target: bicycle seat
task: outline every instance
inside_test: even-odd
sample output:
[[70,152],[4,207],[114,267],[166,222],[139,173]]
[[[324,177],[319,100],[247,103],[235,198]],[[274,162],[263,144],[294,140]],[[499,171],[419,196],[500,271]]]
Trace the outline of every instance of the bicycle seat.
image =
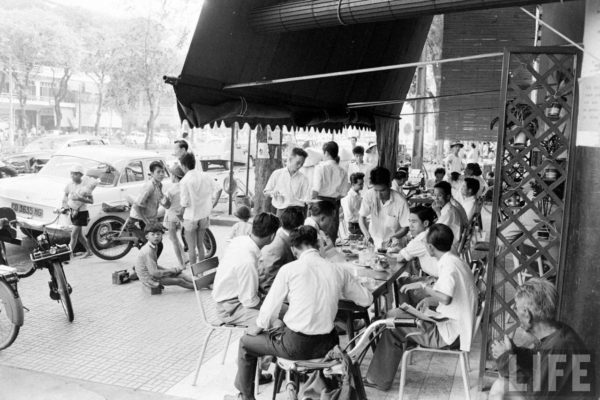
[[107,213],[116,213],[125,212],[129,211],[130,206],[123,204],[115,205],[111,205],[107,203],[102,203],[102,210]]

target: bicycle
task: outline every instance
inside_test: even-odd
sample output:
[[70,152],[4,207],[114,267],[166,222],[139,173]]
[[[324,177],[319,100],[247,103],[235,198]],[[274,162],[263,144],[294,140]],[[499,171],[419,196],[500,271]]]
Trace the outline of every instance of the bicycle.
[[[69,322],[74,321],[74,313],[70,296],[72,289],[67,280],[61,263],[71,259],[71,251],[68,245],[54,244],[48,234],[46,226],[55,222],[59,218],[59,214],[54,220],[42,226],[43,232],[37,237],[31,236],[34,246],[29,256],[34,265],[26,272],[20,273],[14,268],[4,265],[0,265],[0,350],[10,346],[15,340],[24,321],[24,307],[19,295],[17,285],[19,280],[30,276],[39,269],[48,269],[51,279],[48,283],[50,290],[49,298],[60,302]],[[21,245],[20,240],[16,239],[16,226],[19,222],[15,220],[14,211],[8,209],[12,214],[12,218],[8,219],[10,228],[14,229],[15,234],[0,229],[0,255],[2,263],[7,264],[5,242]],[[5,208],[0,216],[5,218]]]
[[[143,233],[143,229],[132,224],[129,217],[125,220],[117,215],[113,214],[127,212],[130,210],[130,206],[124,205],[112,206],[105,203],[102,206],[102,210],[109,215],[103,217],[96,221],[90,230],[88,236],[92,252],[97,256],[102,259],[111,261],[119,259],[127,255],[134,246],[139,248],[146,243]],[[208,228],[204,237],[205,257],[210,258],[216,254],[217,246],[216,240],[213,233]]]

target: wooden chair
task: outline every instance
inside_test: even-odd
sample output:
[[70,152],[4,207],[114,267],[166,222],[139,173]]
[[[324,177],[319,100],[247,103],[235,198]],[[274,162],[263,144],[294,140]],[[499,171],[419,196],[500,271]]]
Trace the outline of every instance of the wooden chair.
[[[202,288],[207,289],[213,284],[219,262],[218,257],[213,257],[191,265],[190,270],[191,277],[193,282],[195,295],[200,313],[200,317],[201,322],[208,330],[201,349],[193,381],[193,386],[196,386],[198,377],[207,346],[212,335],[216,331],[227,331],[227,338],[221,363],[224,364],[231,338],[234,331],[242,333],[246,330],[247,326],[218,323],[212,323],[208,320],[205,308],[200,291]],[[257,367],[255,379],[255,395],[258,395],[258,381],[261,373],[258,367],[261,361],[260,357],[257,362]]]
[[[404,391],[406,379],[407,368],[413,352],[425,352],[457,355],[459,358],[466,400],[470,400],[469,379],[468,374],[470,370],[469,359],[469,351],[449,349],[426,348],[419,345],[417,347],[404,351],[401,363],[401,372],[399,394],[399,400],[404,399]],[[486,273],[484,264],[477,264],[477,268],[473,268],[476,286],[478,290],[478,309],[474,323],[473,330],[473,336],[474,338],[479,329],[485,310],[485,275]],[[406,335],[406,337],[416,336],[421,334],[419,331]]]

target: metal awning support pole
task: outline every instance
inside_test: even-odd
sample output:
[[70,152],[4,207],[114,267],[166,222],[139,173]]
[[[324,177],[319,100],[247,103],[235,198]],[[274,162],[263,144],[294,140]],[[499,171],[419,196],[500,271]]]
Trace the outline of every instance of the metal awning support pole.
[[249,192],[249,182],[250,166],[251,138],[252,130],[253,129],[249,128],[248,132],[248,136],[247,157],[247,162],[246,167],[247,165],[246,172],[246,186],[245,195],[248,196]]
[[440,64],[480,59],[502,57],[502,52],[488,53],[475,55],[428,61],[424,61],[368,68],[351,70],[294,77],[268,80],[259,81],[244,83],[225,85],[222,89],[232,89],[257,86],[308,80],[336,77],[385,71],[408,68],[424,66],[432,64]]
[[[237,126],[237,121],[231,126],[231,136],[230,157],[229,180],[230,188],[234,183],[234,143],[236,130]],[[229,200],[229,215],[233,215],[232,214],[233,193],[230,189]]]

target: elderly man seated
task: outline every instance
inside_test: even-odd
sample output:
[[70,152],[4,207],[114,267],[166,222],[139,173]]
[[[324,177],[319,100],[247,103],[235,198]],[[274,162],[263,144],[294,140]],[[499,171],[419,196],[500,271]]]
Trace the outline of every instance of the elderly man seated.
[[502,340],[495,341],[492,345],[492,354],[496,360],[500,378],[495,382],[490,391],[489,399],[497,400],[506,399],[589,399],[597,398],[594,392],[594,366],[591,354],[575,331],[567,325],[556,320],[557,292],[553,284],[544,279],[534,278],[526,282],[517,289],[513,308],[523,329],[536,338],[533,348],[517,347],[507,336]]
[[291,247],[290,234],[293,230],[302,225],[304,220],[304,207],[289,207],[282,210],[280,214],[280,220],[282,225],[277,232],[273,241],[261,249],[261,254],[258,263],[259,285],[261,293],[268,293],[279,270],[284,265],[295,260]]
[[[416,307],[425,313],[431,306],[437,306],[436,312],[446,320],[436,323],[421,321],[420,327],[401,327],[394,330],[385,330],[377,346],[367,374],[366,384],[382,390],[389,390],[392,384],[403,353],[403,343],[408,340],[429,348],[458,347],[466,351],[470,351],[477,304],[477,292],[473,275],[467,264],[452,252],[453,233],[445,224],[435,224],[428,229],[426,246],[429,254],[438,260],[439,277],[432,287],[429,282],[416,282],[402,286],[401,293],[420,288],[428,295]],[[399,309],[388,312],[388,317],[411,317]],[[415,332],[421,334],[407,338],[406,334]]]
[[261,249],[272,242],[279,227],[279,220],[274,214],[262,213],[254,218],[251,235],[235,237],[229,245],[217,269],[213,287],[212,296],[216,303],[217,316],[224,323],[247,326],[254,326],[261,302],[259,291],[258,262]]
[[[258,357],[271,355],[296,360],[303,360],[322,357],[339,342],[334,327],[334,321],[338,308],[338,301],[343,298],[367,308],[372,302],[371,293],[358,282],[347,269],[322,258],[318,251],[318,235],[315,228],[302,225],[290,234],[292,248],[297,260],[285,265],[280,269],[262,306],[256,322],[258,327],[253,331],[249,330],[240,340],[238,359],[238,369],[234,385],[240,392],[238,399],[254,399],[254,376]],[[282,307],[287,298],[289,306],[282,321],[278,319]],[[233,395],[225,398],[232,399]]]

